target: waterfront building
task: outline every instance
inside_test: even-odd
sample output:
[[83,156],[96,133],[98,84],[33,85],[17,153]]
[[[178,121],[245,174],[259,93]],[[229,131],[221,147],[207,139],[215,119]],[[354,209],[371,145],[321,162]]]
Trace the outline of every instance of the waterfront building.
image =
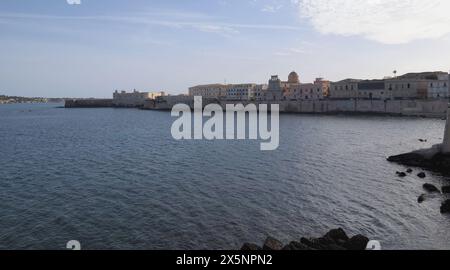
[[385,80],[362,80],[364,81],[359,81],[357,84],[357,98],[362,99],[379,99],[383,100],[387,99],[391,97],[386,88],[385,84],[386,86]]
[[329,94],[329,98],[334,99],[353,99],[358,97],[358,83],[362,80],[354,79],[346,79],[336,82],[334,82],[330,83]]
[[294,71],[288,75],[288,81],[282,81],[278,75],[272,75],[268,83],[268,86],[266,94],[266,101],[272,101],[287,100],[291,89],[297,87],[301,84],[300,82],[299,75]]
[[307,83],[303,84],[299,83],[297,84],[291,84],[285,96],[287,100],[321,100],[327,97],[329,92],[330,82],[322,78],[318,78],[312,83]]
[[387,90],[391,92],[391,97],[394,99],[416,99],[439,98],[444,98],[448,97],[448,73],[444,72],[424,72],[422,73],[409,73],[395,78],[387,79],[386,84]]
[[160,96],[166,96],[165,92],[141,92],[134,90],[133,91],[133,92],[128,93],[125,91],[118,92],[120,91],[116,90],[113,95],[113,104],[114,106],[123,107],[138,107],[143,106],[146,100],[153,100]]
[[228,97],[227,96],[227,91],[229,87],[229,85],[221,84],[209,84],[205,85],[200,85],[189,88],[189,96],[201,96],[205,98],[219,98],[219,99]]
[[259,84],[261,85],[256,85],[254,89],[254,94],[256,102],[257,101],[265,101],[267,99],[267,95],[268,85],[266,84]]
[[382,100],[391,99],[416,99],[439,98],[449,98],[449,88],[448,73],[444,72],[424,72],[422,73],[410,73],[400,76],[392,78],[387,78],[380,80],[363,80],[349,79],[331,83],[330,88],[329,98],[334,99],[378,99]]
[[428,82],[428,98],[446,98],[450,97],[449,92],[449,74],[445,73],[441,73],[443,74],[437,74],[437,80],[431,81]]
[[238,101],[247,101],[254,100],[255,98],[255,90],[256,84],[248,83],[246,84],[236,84],[228,85],[226,94],[226,98],[227,100]]

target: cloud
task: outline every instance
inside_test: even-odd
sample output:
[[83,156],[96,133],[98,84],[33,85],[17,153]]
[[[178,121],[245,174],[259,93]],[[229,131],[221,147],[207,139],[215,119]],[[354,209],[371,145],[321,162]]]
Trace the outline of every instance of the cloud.
[[81,4],[81,0],[66,0],[69,5],[80,5]]
[[275,56],[291,56],[297,54],[305,54],[309,51],[302,46],[298,46],[300,47],[292,48],[288,48],[284,50],[280,51],[274,53]]
[[202,32],[220,34],[224,36],[230,36],[238,34],[243,30],[273,30],[294,31],[298,31],[300,28],[296,26],[276,24],[247,24],[223,22],[207,16],[201,16],[200,14],[180,13],[172,12],[160,13],[160,18],[152,18],[149,13],[126,16],[74,16],[52,15],[29,14],[19,13],[0,13],[0,20],[4,19],[17,22],[17,20],[52,20],[75,21],[96,21],[127,24],[138,24],[152,26],[158,26],[179,29],[193,29]]
[[266,5],[260,10],[263,12],[275,13],[276,12],[282,8],[284,6],[282,5]]
[[333,34],[345,36],[361,36],[371,40],[386,44],[402,44],[421,39],[432,39],[441,38],[450,33],[450,0],[398,0],[394,1],[390,0],[290,0],[299,6],[301,17],[310,20],[315,29],[324,34]]

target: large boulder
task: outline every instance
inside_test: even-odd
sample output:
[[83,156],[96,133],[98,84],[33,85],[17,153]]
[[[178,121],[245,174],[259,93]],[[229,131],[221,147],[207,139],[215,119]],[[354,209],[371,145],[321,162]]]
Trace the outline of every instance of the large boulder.
[[426,198],[426,195],[425,194],[421,194],[423,195],[419,196],[418,201],[419,204],[424,202]]
[[349,250],[365,250],[370,240],[366,237],[362,235],[356,235],[349,239],[345,245],[345,247]]
[[442,193],[447,194],[449,194],[450,192],[450,186],[445,186],[443,187],[442,188]]
[[446,201],[442,203],[440,210],[442,214],[445,214],[450,213],[450,200],[446,200]]
[[418,177],[424,179],[422,178],[426,178],[426,174],[423,172],[421,172],[417,175]]
[[242,246],[241,250],[244,251],[258,251],[262,250],[262,248],[255,244],[250,243],[246,243]]
[[428,192],[432,193],[436,192],[440,193],[440,190],[435,186],[431,184],[427,183],[423,185],[423,188]]
[[324,237],[327,238],[334,240],[337,243],[341,243],[345,242],[349,240],[349,238],[346,233],[342,228],[337,228],[339,229],[333,229],[328,232]]
[[278,240],[274,238],[269,236],[266,240],[263,246],[263,249],[266,250],[282,250],[283,248],[283,244]]
[[294,241],[292,242],[283,248],[283,250],[288,250],[292,251],[297,250],[312,250],[311,248],[299,242]]

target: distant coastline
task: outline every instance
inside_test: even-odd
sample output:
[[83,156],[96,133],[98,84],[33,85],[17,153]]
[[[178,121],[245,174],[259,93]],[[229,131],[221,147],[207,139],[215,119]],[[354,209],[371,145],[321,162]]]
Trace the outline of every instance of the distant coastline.
[[21,104],[26,103],[24,104],[35,103],[64,103],[66,99],[67,98],[54,98],[34,97],[30,97],[14,96],[0,95],[0,105],[3,104]]

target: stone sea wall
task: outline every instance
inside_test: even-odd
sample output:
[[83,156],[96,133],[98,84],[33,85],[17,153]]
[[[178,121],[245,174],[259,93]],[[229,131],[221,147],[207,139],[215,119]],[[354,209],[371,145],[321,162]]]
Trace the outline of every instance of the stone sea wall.
[[[414,116],[442,118],[446,116],[448,100],[442,99],[437,99],[433,100],[339,100],[293,101],[261,102],[263,101],[252,101],[255,105],[268,104],[270,109],[270,104],[279,104],[281,113],[327,114],[345,113],[358,114],[386,114],[404,116]],[[193,97],[185,96],[168,96],[161,99],[146,101],[142,108],[150,110],[171,110],[174,105],[179,104],[186,104],[192,108],[194,107],[194,101]],[[112,99],[76,99],[72,100],[66,100],[65,105],[66,108],[82,108],[105,107],[115,107]],[[224,109],[227,104],[236,104],[241,103],[245,105],[251,102],[241,101],[220,101],[216,99],[203,98],[203,106],[214,103],[221,105]]]
[[[257,105],[262,104],[280,104],[280,112],[287,113],[331,114],[342,113],[351,113],[356,114],[360,113],[375,114],[386,114],[404,116],[436,117],[441,118],[446,116],[448,100],[440,99],[434,100],[345,100],[327,100],[305,101],[291,101],[263,102],[259,101],[251,102]],[[182,96],[182,97],[175,96],[171,97],[170,96],[158,101],[149,101],[144,105],[144,109],[165,110],[171,110],[174,105],[181,103],[186,104],[193,108],[193,97]],[[246,105],[250,102],[234,101],[219,101],[215,99],[203,99],[203,106],[213,103],[219,104],[225,109],[226,104],[236,104],[241,103]]]

